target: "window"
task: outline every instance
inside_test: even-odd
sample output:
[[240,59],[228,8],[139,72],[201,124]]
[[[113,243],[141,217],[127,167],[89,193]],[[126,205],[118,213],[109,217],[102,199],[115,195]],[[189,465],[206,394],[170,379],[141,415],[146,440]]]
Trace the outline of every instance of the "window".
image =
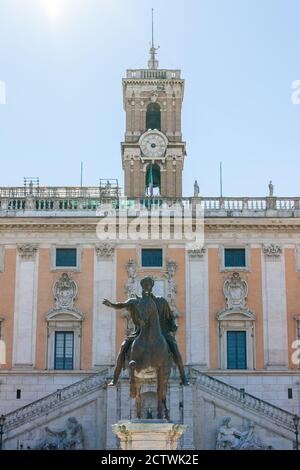
[[142,249],[142,253],[141,260],[142,267],[162,267],[163,265],[163,250],[161,249]]
[[151,196],[161,195],[160,194],[161,180],[161,176],[160,167],[156,164],[152,164],[152,163],[147,167],[146,174],[146,195]]
[[74,343],[74,332],[55,332],[55,353],[54,368],[57,370],[73,370]]
[[2,320],[0,320],[0,341],[2,338]]
[[246,267],[246,250],[243,248],[225,248],[225,254],[224,252],[225,262],[225,268],[241,268]]
[[77,265],[77,252],[76,248],[56,248],[56,267],[76,267]]
[[247,369],[246,356],[246,331],[227,331],[227,369]]
[[159,104],[155,103],[150,103],[147,108],[146,117],[146,130],[152,129],[161,130],[161,112]]

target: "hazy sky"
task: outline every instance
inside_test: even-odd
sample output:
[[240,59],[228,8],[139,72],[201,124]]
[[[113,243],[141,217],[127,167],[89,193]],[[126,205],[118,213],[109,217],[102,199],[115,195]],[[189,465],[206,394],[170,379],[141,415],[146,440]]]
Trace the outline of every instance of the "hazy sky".
[[23,185],[23,176],[39,176],[42,185],[78,185],[80,180],[80,161],[84,160],[84,185],[98,185],[99,178],[118,178],[123,187],[123,176],[120,153],[120,143],[124,135],[124,118],[121,80],[127,68],[146,67],[151,31],[151,6],[155,8],[156,41],[160,46],[159,59],[161,68],[181,68],[186,82],[183,116],[183,132],[187,147],[184,176],[184,195],[191,195],[194,181],[197,177],[202,195],[215,196],[219,193],[218,168],[221,159],[224,167],[224,194],[235,196],[262,196],[266,194],[269,179],[273,179],[276,195],[299,196],[300,160],[300,105],[293,105],[291,99],[293,80],[300,80],[300,0],[40,0],[0,0],[0,79],[6,83],[6,105],[0,105],[0,186]]

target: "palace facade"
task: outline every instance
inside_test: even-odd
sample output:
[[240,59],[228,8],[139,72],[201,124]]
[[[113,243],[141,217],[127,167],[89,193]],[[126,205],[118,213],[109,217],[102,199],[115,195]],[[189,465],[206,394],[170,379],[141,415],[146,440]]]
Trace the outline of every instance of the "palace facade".
[[[43,434],[45,427],[61,428],[69,416],[74,417],[82,425],[86,448],[117,448],[118,443],[110,428],[117,420],[134,417],[134,404],[128,398],[128,378],[125,372],[118,388],[106,388],[120,344],[132,325],[126,312],[115,312],[102,305],[102,298],[120,301],[140,293],[139,280],[146,275],[154,276],[156,294],[167,298],[178,324],[177,339],[192,385],[183,388],[174,368],[168,396],[171,418],[189,426],[181,442],[181,448],[211,449],[216,447],[216,434],[224,416],[230,416],[235,427],[246,428],[249,422],[254,422],[256,435],[267,444],[279,449],[295,447],[295,428],[300,410],[300,379],[297,349],[300,335],[300,198],[275,197],[272,187],[268,196],[259,198],[222,198],[201,196],[196,186],[192,197],[182,197],[182,178],[186,149],[181,130],[181,112],[184,94],[184,81],[179,70],[160,69],[152,47],[147,69],[128,70],[123,82],[123,102],[126,119],[125,138],[121,145],[121,155],[124,172],[124,195],[116,181],[101,181],[98,187],[42,187],[31,181],[23,187],[0,187],[0,330],[2,358],[0,372],[0,414],[4,415],[4,448],[34,447]],[[194,230],[197,222],[198,208],[203,216],[203,242],[199,246],[188,244],[183,235],[185,215]],[[143,392],[144,413],[155,404],[155,387],[150,383]]]

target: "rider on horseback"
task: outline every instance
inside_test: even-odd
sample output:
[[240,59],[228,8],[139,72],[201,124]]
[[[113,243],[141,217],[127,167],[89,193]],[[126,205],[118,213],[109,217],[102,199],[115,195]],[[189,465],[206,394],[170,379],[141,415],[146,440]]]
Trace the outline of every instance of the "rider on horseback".
[[152,294],[152,290],[154,285],[154,280],[150,277],[146,277],[141,280],[142,292],[142,298],[131,298],[124,302],[113,303],[106,299],[103,300],[103,304],[114,309],[127,309],[129,312],[135,326],[135,331],[122,342],[121,348],[117,357],[117,362],[114,373],[113,380],[108,384],[113,387],[117,384],[122,368],[125,368],[125,364],[126,354],[130,346],[139,334],[140,328],[141,315],[139,313],[139,305],[142,299],[150,295],[155,302],[159,315],[161,330],[166,340],[174,361],[178,368],[181,378],[181,385],[189,385],[184,369],[182,358],[174,335],[178,328],[167,301],[162,297],[157,297]]

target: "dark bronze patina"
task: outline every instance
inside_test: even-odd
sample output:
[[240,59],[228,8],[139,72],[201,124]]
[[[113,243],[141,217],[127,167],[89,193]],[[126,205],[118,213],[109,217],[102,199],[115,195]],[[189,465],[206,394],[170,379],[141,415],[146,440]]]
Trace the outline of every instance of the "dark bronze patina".
[[122,368],[128,367],[130,378],[130,396],[136,399],[137,409],[137,417],[141,419],[141,402],[140,389],[143,382],[143,373],[154,370],[157,381],[157,387],[158,403],[157,418],[161,419],[164,415],[168,420],[169,416],[166,404],[167,387],[170,374],[172,359],[178,367],[183,385],[189,385],[185,373],[182,359],[174,336],[177,326],[167,301],[161,297],[157,297],[152,294],[154,282],[150,276],[141,280],[142,292],[142,297],[131,298],[122,303],[113,303],[106,299],[103,300],[103,304],[114,309],[128,309],[135,326],[135,331],[123,341],[117,360],[113,379],[109,385],[113,386],[117,384]]

